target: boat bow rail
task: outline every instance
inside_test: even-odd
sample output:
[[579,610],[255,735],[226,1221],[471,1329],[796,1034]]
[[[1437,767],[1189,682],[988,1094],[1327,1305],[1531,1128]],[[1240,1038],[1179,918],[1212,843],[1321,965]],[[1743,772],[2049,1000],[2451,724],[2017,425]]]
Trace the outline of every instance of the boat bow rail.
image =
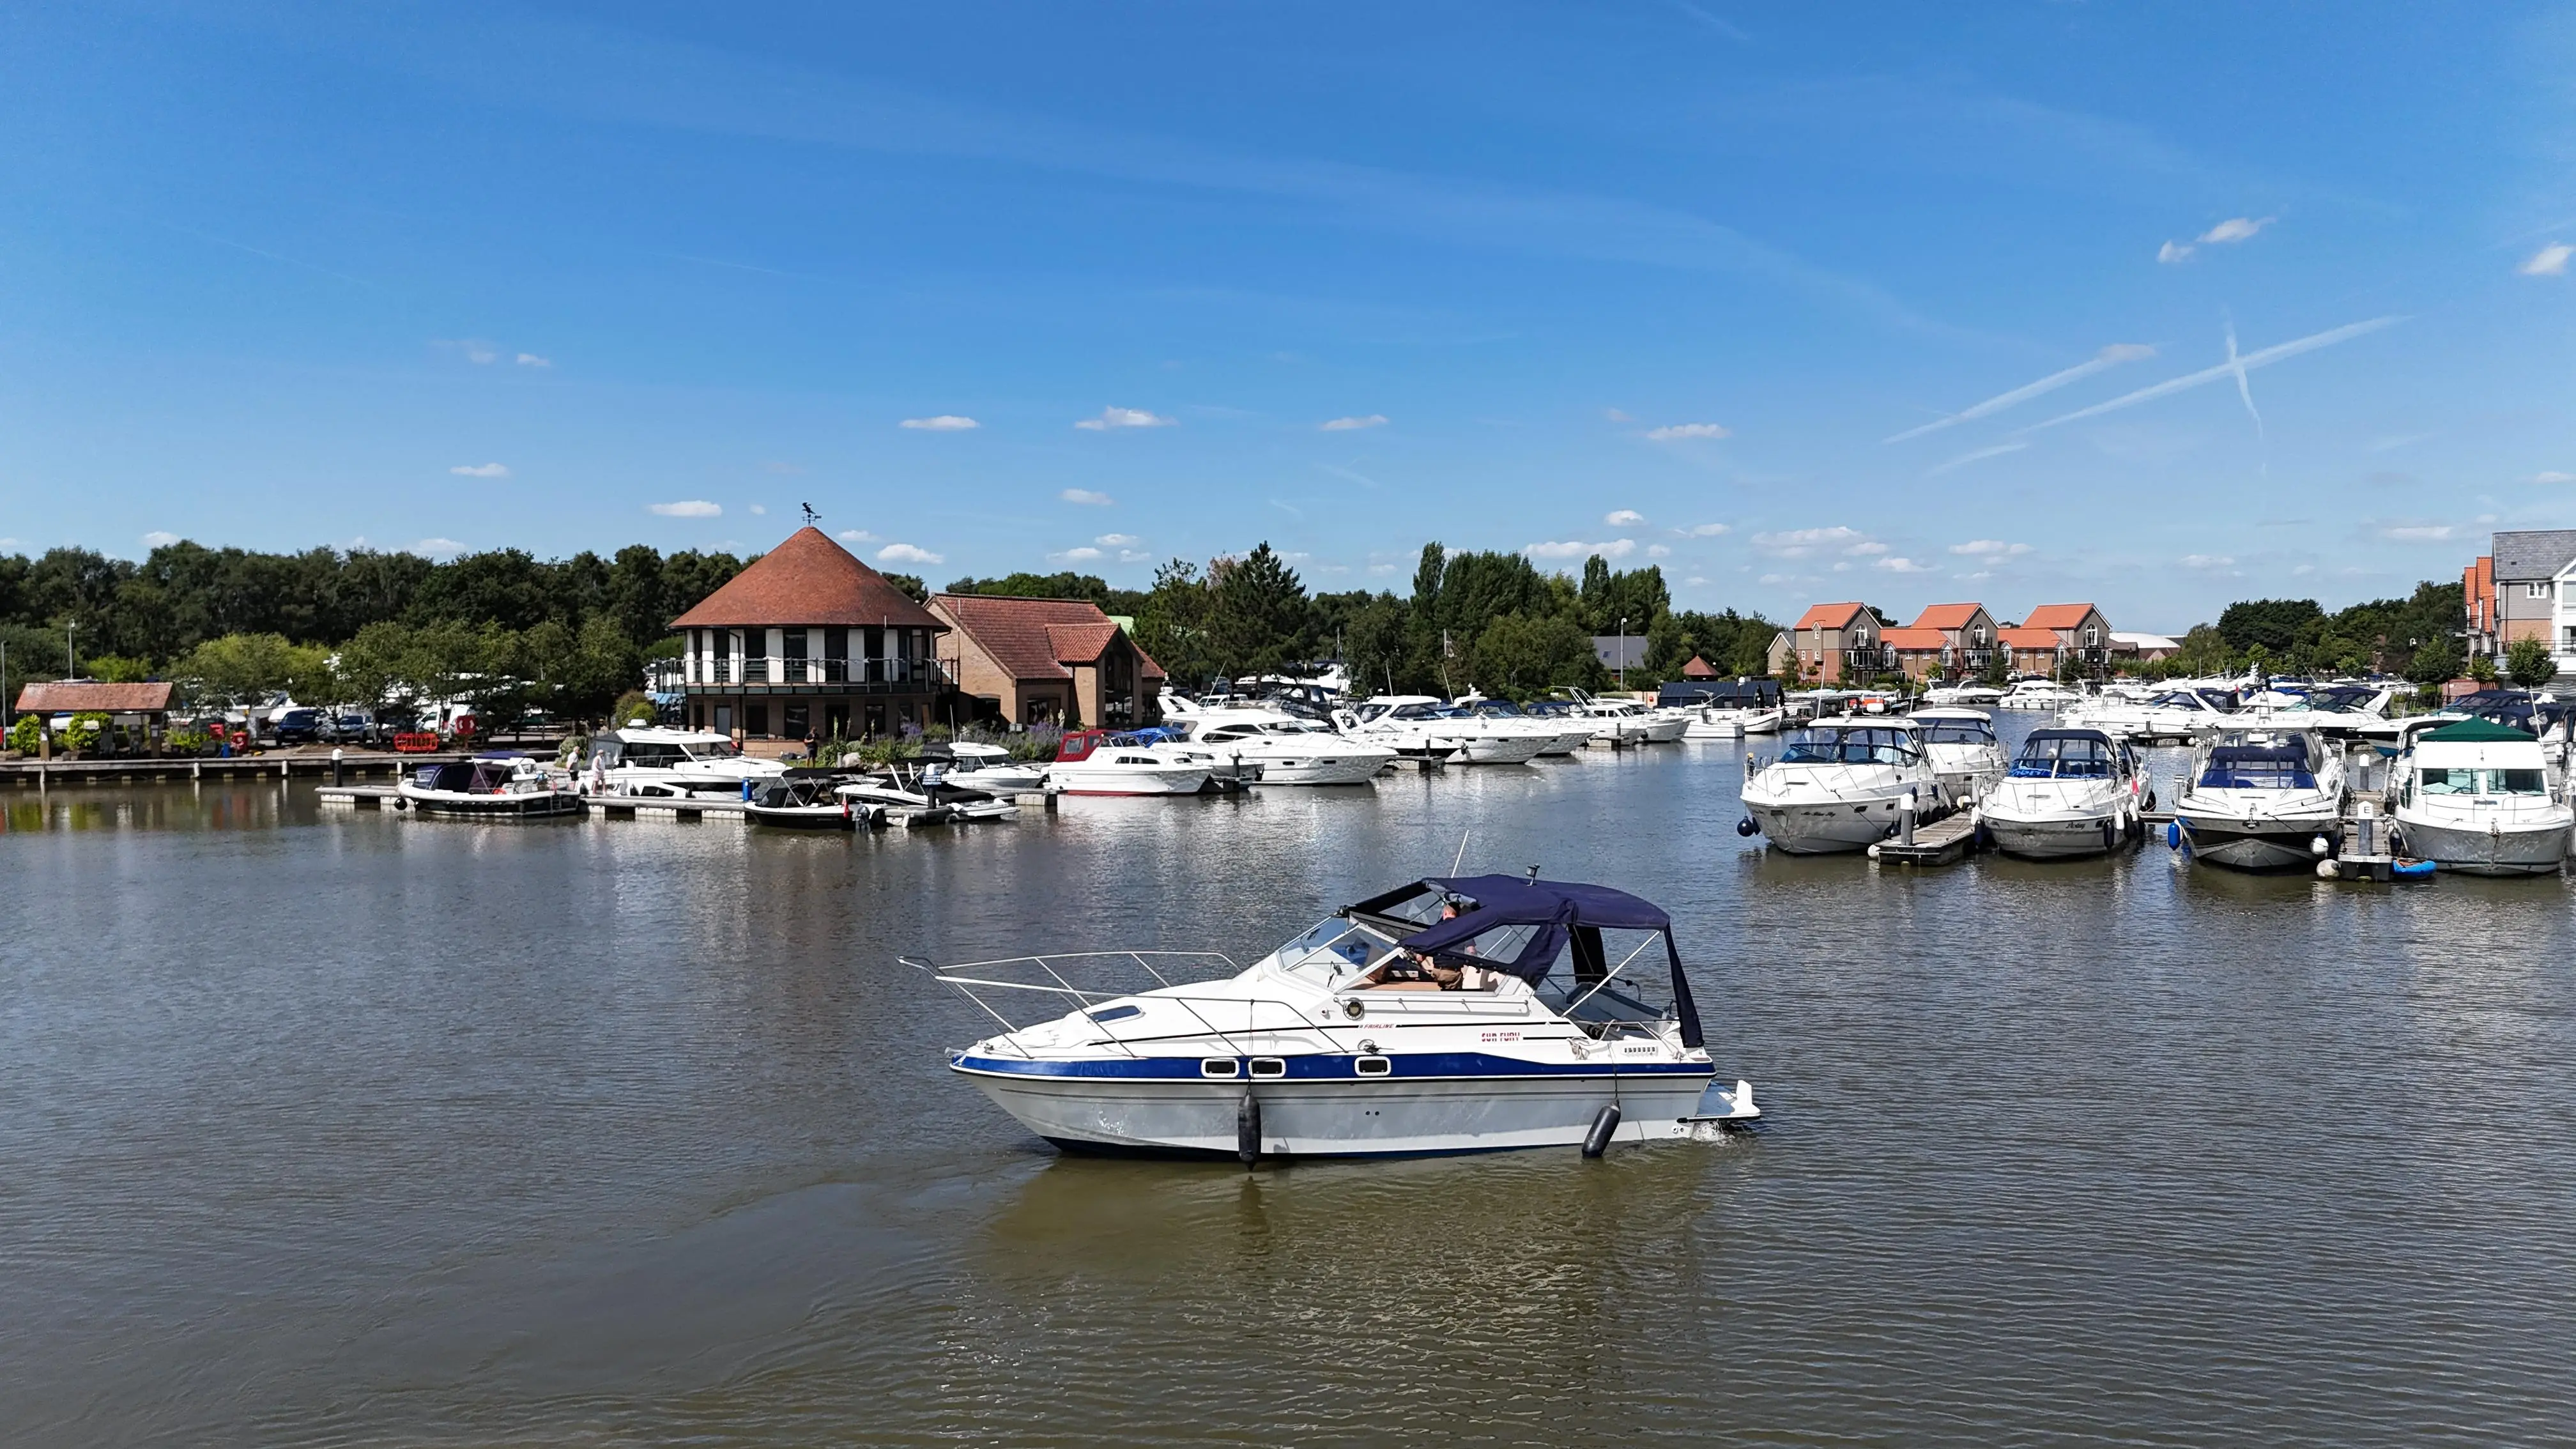
[[[1168,972],[1196,965],[1220,965],[1231,978],[1242,971],[1230,957],[1214,951],[1126,951],[1054,953],[940,966],[913,955],[897,959],[959,992],[1002,1026],[1003,1034],[985,1045],[1032,1060],[1038,1059],[1023,1036],[1048,1024],[1045,1020],[1022,1024],[987,1000],[985,993],[1021,992],[1073,1008],[1103,1028],[1143,1012],[1142,1006],[1125,1005],[1094,1013],[1103,1004],[1143,997],[1180,1007],[1198,1028],[1187,1035],[1214,1038],[1232,1055],[1246,1057],[1279,1050],[1334,1051],[1328,1037],[1319,1037],[1306,1007],[1285,1000],[1229,993],[1184,992]],[[1059,1044],[1068,1048],[1111,1048],[1140,1059],[1135,1043],[1115,1030]],[[1097,975],[1124,964],[1152,982],[1102,983]],[[1042,975],[1047,980],[1007,979],[1013,974]],[[1282,1038],[1297,1038],[1297,1046],[1284,1046]]]

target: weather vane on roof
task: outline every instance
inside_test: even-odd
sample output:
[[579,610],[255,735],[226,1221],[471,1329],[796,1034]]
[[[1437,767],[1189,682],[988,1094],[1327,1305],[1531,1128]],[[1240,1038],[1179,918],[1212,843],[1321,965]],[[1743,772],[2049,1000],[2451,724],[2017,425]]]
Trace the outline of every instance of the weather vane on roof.
[[800,503],[806,526],[814,526],[819,520],[820,515],[812,507],[809,503]]

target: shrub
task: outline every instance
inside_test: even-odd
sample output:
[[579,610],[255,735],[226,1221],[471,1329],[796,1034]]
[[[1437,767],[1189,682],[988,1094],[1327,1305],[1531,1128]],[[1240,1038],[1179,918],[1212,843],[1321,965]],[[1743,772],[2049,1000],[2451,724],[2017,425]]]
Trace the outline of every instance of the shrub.
[[85,751],[92,748],[109,724],[109,717],[104,713],[84,712],[73,715],[67,724],[63,737],[64,748],[73,751]]
[[641,690],[630,690],[617,698],[609,714],[610,728],[622,728],[636,724],[649,725],[658,722],[658,713],[650,696]]
[[42,718],[34,714],[20,716],[7,730],[8,746],[27,756],[34,756],[40,752],[44,728]]

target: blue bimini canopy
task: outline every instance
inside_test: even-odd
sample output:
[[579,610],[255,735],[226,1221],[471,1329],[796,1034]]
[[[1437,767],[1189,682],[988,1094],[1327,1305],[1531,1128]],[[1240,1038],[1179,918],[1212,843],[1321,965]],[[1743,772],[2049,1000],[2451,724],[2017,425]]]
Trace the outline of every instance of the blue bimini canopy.
[[1570,941],[1576,946],[1576,978],[1600,980],[1608,971],[1599,932],[1606,930],[1640,930],[1660,933],[1665,943],[1675,1010],[1686,1047],[1703,1046],[1701,1027],[1670,929],[1670,917],[1662,909],[1632,894],[1597,885],[1525,879],[1502,874],[1471,877],[1427,878],[1348,907],[1342,914],[1388,917],[1395,907],[1434,893],[1456,900],[1462,912],[1400,938],[1399,946],[1431,957],[1498,929],[1519,926],[1532,928],[1518,953],[1507,959],[1491,955],[1476,956],[1476,963],[1513,974],[1535,986],[1544,978]]

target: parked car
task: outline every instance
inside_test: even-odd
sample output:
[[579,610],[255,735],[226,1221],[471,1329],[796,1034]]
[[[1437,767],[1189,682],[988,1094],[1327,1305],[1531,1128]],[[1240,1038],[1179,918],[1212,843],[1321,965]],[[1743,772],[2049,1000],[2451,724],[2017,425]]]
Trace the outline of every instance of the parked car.
[[321,737],[327,742],[335,744],[373,744],[377,738],[377,724],[367,712],[345,711],[326,719],[321,730]]
[[273,738],[277,744],[309,743],[319,740],[324,723],[323,712],[317,709],[300,707],[286,710],[272,721]]

